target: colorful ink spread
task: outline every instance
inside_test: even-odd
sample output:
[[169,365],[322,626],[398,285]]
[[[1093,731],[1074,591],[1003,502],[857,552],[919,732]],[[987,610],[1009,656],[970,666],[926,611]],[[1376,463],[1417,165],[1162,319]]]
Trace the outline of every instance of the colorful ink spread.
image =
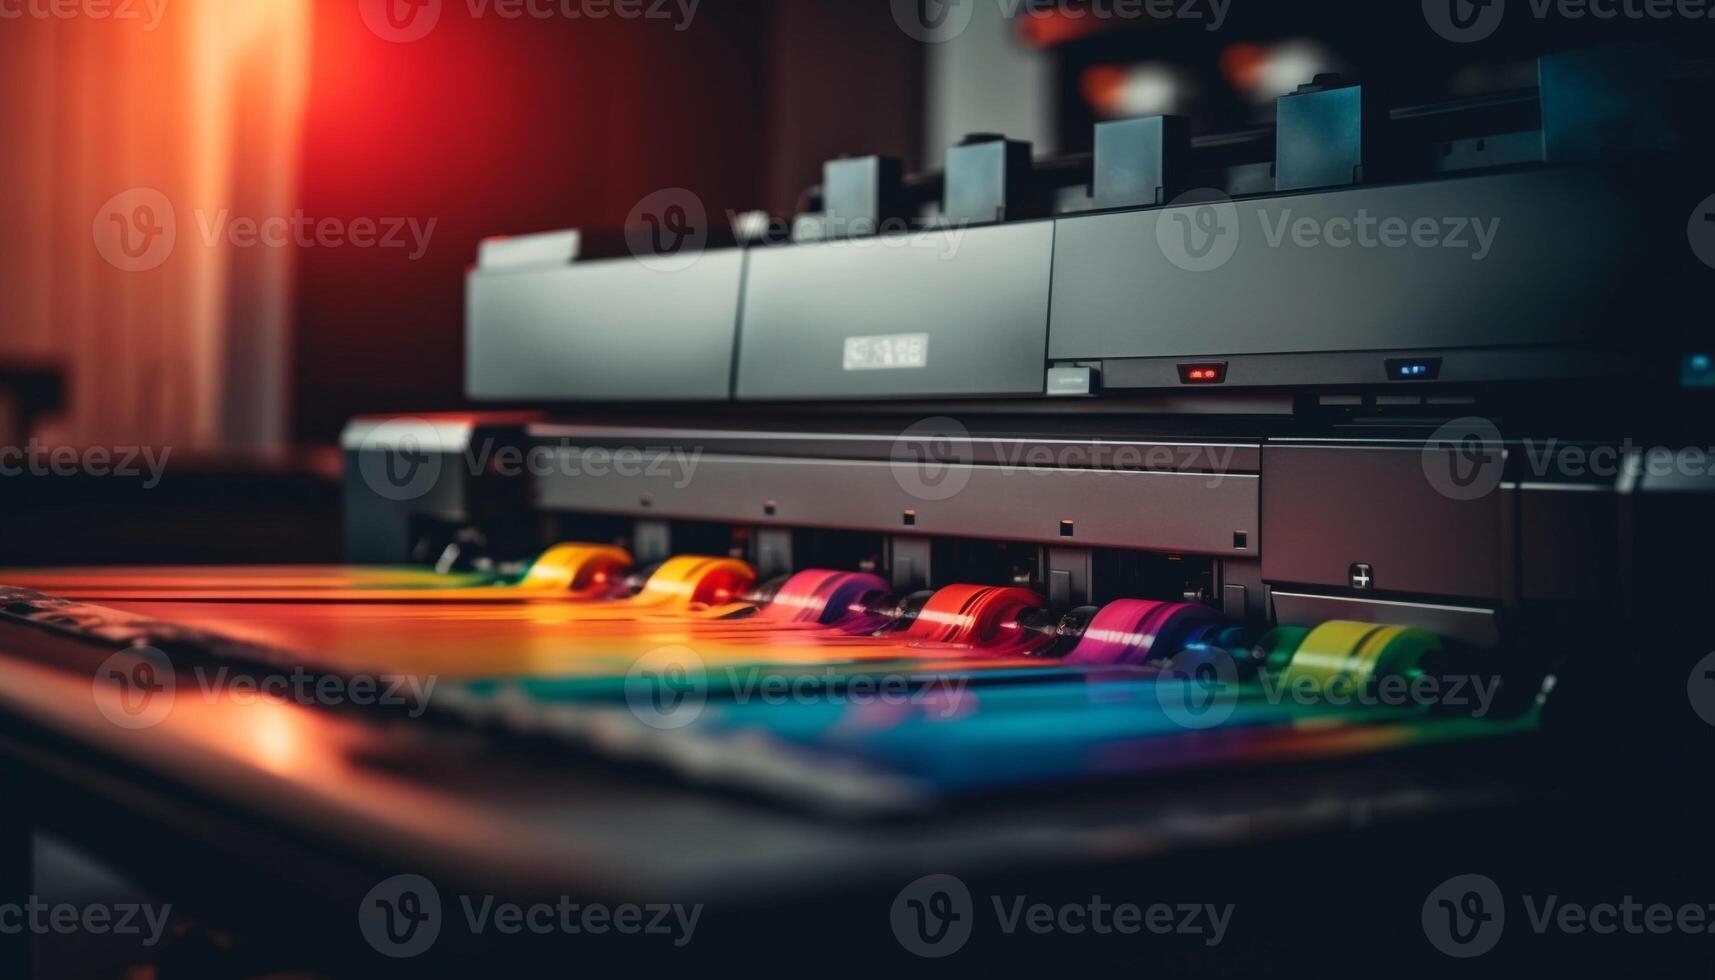
[[439,574],[427,570],[346,568],[68,571],[7,574],[7,584],[55,595],[128,622],[164,623],[210,638],[208,656],[288,662],[322,673],[400,672],[436,678],[429,723],[478,726],[499,736],[550,737],[623,760],[806,800],[882,809],[921,806],[962,794],[1242,764],[1364,753],[1529,730],[1535,717],[1475,718],[1380,694],[1431,674],[1444,649],[1435,635],[1399,625],[1343,622],[1248,631],[1203,603],[1122,598],[1082,614],[1056,614],[1042,595],[1023,587],[957,584],[914,595],[895,595],[889,581],[871,573],[813,569],[760,585],[751,566],[733,558],[680,556],[642,570],[618,547],[562,544],[513,575]]

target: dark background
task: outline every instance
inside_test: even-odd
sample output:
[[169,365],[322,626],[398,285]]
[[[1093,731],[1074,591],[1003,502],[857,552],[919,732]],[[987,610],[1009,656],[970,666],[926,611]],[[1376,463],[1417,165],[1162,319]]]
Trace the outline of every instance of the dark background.
[[461,405],[463,280],[482,237],[566,228],[618,229],[639,199],[662,188],[687,187],[702,197],[711,214],[762,208],[788,214],[804,188],[820,179],[821,160],[845,152],[881,152],[915,159],[921,124],[920,47],[897,29],[886,4],[828,0],[704,0],[691,30],[676,33],[665,21],[470,20],[461,3],[449,3],[437,29],[415,44],[391,44],[374,36],[355,15],[317,17],[301,197],[307,213],[327,216],[402,215],[439,218],[429,252],[418,262],[405,261],[399,249],[303,250],[298,267],[293,419],[299,442],[330,443],[351,415],[371,411],[420,411]]

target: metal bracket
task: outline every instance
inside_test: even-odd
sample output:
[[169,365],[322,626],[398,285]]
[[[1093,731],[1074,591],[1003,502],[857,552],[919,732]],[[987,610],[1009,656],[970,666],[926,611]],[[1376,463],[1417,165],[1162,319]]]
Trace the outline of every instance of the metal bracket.
[[894,590],[902,595],[928,588],[933,581],[931,564],[932,556],[932,542],[927,537],[889,537],[887,547],[891,580]]

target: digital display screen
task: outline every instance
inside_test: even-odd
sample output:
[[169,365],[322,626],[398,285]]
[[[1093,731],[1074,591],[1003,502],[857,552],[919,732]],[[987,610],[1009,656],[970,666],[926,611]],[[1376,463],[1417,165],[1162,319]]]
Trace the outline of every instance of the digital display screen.
[[926,368],[929,337],[926,333],[849,337],[844,341],[843,370],[850,371]]

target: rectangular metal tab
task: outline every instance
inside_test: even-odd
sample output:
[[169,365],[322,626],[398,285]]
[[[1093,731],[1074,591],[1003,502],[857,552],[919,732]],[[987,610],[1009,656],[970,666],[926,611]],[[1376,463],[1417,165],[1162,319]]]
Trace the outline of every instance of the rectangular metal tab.
[[731,371],[744,253],[732,249],[703,253],[686,267],[655,267],[633,258],[594,261],[557,268],[514,271],[473,271],[467,280],[467,394],[474,400],[591,401],[631,400],[648,401],[724,400],[730,397]]

